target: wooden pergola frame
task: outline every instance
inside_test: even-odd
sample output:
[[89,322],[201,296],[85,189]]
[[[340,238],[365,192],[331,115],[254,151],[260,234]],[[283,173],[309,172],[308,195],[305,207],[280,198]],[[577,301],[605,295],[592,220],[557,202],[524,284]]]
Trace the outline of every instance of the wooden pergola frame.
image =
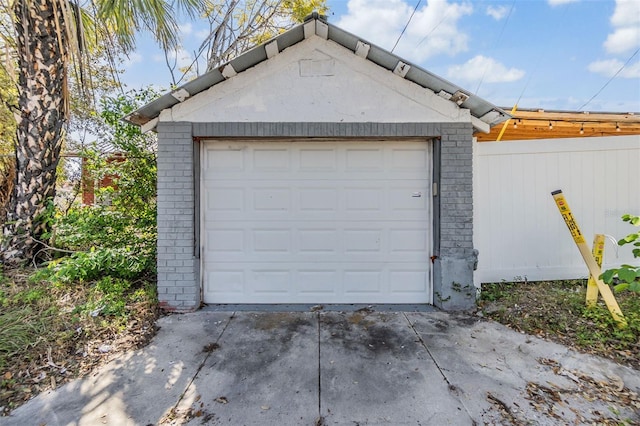
[[[640,135],[640,114],[635,113],[583,112],[557,111],[547,111],[539,109],[524,109],[515,111],[514,117],[507,122],[506,129],[502,137],[502,141],[536,139],[573,138],[627,135]],[[474,134],[479,142],[496,141],[503,125],[501,124],[492,128],[488,134],[478,132]]]

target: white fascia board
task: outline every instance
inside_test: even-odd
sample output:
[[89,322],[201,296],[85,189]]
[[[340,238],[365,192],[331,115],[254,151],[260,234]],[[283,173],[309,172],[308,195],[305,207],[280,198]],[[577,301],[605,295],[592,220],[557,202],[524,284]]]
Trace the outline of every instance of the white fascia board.
[[327,24],[319,20],[316,20],[316,23],[315,34],[324,39],[328,39],[328,30],[329,28]]
[[410,65],[405,63],[399,60],[393,72],[394,74],[398,75],[403,78],[405,77],[411,67]]
[[305,40],[315,35],[316,33],[316,22],[315,20],[311,20],[303,24],[304,36]]
[[478,118],[474,116],[471,116],[471,122],[474,127],[480,131],[484,133],[490,133],[491,126]]
[[270,59],[277,55],[279,53],[279,49],[278,45],[277,40],[275,40],[265,45],[265,51],[268,59]]
[[180,105],[185,105],[183,104],[178,104],[174,106],[175,107],[165,109],[161,111],[158,117],[157,117],[159,121],[164,122],[170,122],[174,121],[173,114],[173,108]]
[[190,97],[190,93],[186,90],[182,88],[170,93],[173,97],[180,102],[182,102],[186,99]]
[[230,63],[223,68],[222,73],[222,75],[226,78],[224,79],[228,79],[238,74]]
[[366,59],[370,50],[370,45],[363,42],[362,41],[358,41],[356,46],[355,55],[362,58]]
[[140,129],[142,133],[146,133],[154,129],[157,125],[159,121],[159,117],[157,117],[140,126]]

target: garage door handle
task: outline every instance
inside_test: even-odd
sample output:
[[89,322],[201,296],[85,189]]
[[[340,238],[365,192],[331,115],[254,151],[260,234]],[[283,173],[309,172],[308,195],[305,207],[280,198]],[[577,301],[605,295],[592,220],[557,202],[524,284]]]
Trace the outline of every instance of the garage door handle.
[[418,198],[422,196],[422,193],[420,192],[414,192],[412,195],[412,197]]

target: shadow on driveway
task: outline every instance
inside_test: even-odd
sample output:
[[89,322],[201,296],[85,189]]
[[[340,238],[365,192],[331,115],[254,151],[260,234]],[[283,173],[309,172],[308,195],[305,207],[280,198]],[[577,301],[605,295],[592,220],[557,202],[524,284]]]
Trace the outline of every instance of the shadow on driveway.
[[[366,309],[353,312],[201,312],[163,317],[157,322],[161,328],[149,346],[116,359],[85,378],[39,396],[14,411],[9,417],[0,418],[0,424],[93,425],[217,424],[234,425],[436,425],[589,423],[608,420],[640,424],[637,394],[640,389],[639,372],[596,357],[576,353],[563,346],[527,336],[473,316],[440,312],[377,312]],[[626,393],[638,406],[602,396],[613,387]]]

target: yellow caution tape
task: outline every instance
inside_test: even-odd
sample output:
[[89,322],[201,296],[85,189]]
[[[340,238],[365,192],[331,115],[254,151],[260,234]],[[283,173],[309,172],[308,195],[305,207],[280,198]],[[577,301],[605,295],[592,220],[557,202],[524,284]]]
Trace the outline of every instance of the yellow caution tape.
[[578,248],[589,271],[590,275],[595,281],[601,295],[614,320],[618,323],[619,328],[625,328],[627,324],[626,320],[609,286],[604,283],[600,278],[601,274],[601,269],[592,255],[580,230],[563,195],[561,190],[556,190],[551,193],[562,216]]
[[[594,238],[592,250],[592,254],[598,266],[601,267],[603,262],[605,242],[605,234],[596,234]],[[587,287],[586,298],[586,305],[589,307],[593,307],[596,305],[599,291],[596,282],[590,274],[589,276]]]

